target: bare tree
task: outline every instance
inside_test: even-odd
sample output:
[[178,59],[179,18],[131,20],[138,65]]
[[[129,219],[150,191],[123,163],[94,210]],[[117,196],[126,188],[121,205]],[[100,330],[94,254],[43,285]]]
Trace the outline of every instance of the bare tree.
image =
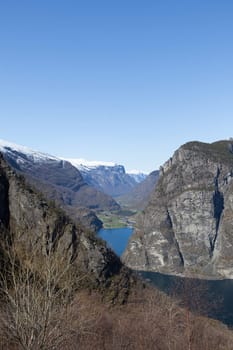
[[17,344],[20,349],[28,350],[47,349],[57,349],[60,344],[68,334],[64,329],[64,318],[66,315],[66,308],[72,296],[75,278],[69,256],[59,250],[51,248],[45,252],[42,252],[41,246],[34,247],[30,252],[24,249],[17,241],[5,248],[5,253],[7,257],[7,261],[1,275],[1,284],[0,291],[2,295],[2,299],[0,313],[0,326],[1,336],[10,343]]

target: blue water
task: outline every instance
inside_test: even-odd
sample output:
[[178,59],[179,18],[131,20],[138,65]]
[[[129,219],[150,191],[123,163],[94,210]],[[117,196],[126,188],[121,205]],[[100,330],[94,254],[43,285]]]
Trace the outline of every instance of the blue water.
[[121,256],[126,246],[131,235],[132,235],[133,229],[128,227],[124,227],[126,228],[106,229],[101,229],[98,233],[99,236],[107,242],[109,247],[113,249],[118,256]]
[[[232,327],[233,327],[233,280],[193,280],[195,289],[197,287],[195,298],[198,298],[202,301],[201,304],[208,304],[208,310],[204,311],[204,313],[223,322]],[[133,232],[133,228],[118,228],[116,229],[101,229],[98,234],[103,239],[109,244],[107,245],[114,250],[118,256],[121,256],[126,247],[129,239]],[[189,280],[180,277],[161,274],[153,272],[144,272],[138,272],[142,277],[150,281],[154,285],[166,293],[174,296],[175,289],[187,280]],[[181,300],[184,296],[186,300],[190,291],[185,293],[185,297],[178,289],[176,294]],[[198,291],[198,286],[200,283],[200,288]],[[211,307],[212,303],[214,307]],[[195,309],[191,310],[195,312]]]

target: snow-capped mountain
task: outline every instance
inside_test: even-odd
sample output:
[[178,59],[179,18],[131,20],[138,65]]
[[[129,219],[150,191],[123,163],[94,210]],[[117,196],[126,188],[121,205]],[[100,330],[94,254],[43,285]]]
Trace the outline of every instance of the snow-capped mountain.
[[94,161],[88,161],[84,159],[68,158],[67,160],[80,171],[85,181],[89,184],[109,195],[116,197],[123,195],[130,192],[137,184],[145,179],[147,175],[143,173],[136,170],[126,172],[125,167],[121,165],[112,162]]
[[92,170],[92,169],[100,166],[113,167],[117,165],[117,164],[112,162],[96,161],[89,161],[82,158],[65,158],[63,159],[69,161],[72,165],[76,167],[80,170],[87,171]]
[[0,139],[0,152],[4,153],[7,161],[17,170],[26,174],[35,180],[39,177],[42,180],[48,182],[52,185],[65,187],[75,191],[81,193],[87,184],[91,186],[86,197],[82,195],[78,201],[76,193],[75,198],[76,204],[91,208],[102,208],[103,204],[99,206],[99,201],[103,203],[106,199],[101,198],[100,194],[91,195],[94,189],[98,190],[105,194],[115,197],[129,193],[136,185],[145,179],[147,175],[142,172],[135,170],[126,172],[125,167],[114,162],[98,161],[90,161],[80,158],[63,158],[54,156],[6,141]]
[[33,150],[27,147],[19,145],[6,141],[0,139],[0,152],[9,154],[10,155],[15,158],[15,156],[17,153],[19,158],[15,159],[17,164],[23,162],[23,159],[29,159],[35,163],[36,162],[42,162],[52,160],[56,161],[60,161],[60,159],[59,158],[48,154]]
[[[63,158],[66,160],[76,167],[81,171],[91,171],[95,168],[102,167],[107,167],[111,168],[119,166],[120,167],[125,167],[123,166],[113,162],[99,161],[89,161],[82,158]],[[147,176],[148,174],[144,172],[137,170],[132,170],[126,171],[128,170],[122,170],[126,173],[136,180],[135,181],[139,183],[140,182],[144,180]]]
[[[5,160],[18,172],[24,175],[28,180],[32,184],[41,191],[46,193],[47,197],[56,201],[58,204],[66,209],[73,218],[78,219],[85,217],[84,224],[87,217],[92,220],[90,213],[90,209],[95,211],[102,210],[118,210],[120,207],[111,197],[98,190],[92,186],[88,185],[83,178],[79,170],[69,162],[54,156],[11,143],[6,141],[0,140],[0,152],[3,153]],[[88,210],[83,210],[84,208]]]

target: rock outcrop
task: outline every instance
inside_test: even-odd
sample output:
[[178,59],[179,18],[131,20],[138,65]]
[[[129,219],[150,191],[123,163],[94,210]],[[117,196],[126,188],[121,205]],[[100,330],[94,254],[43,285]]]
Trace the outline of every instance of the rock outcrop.
[[38,258],[42,264],[49,247],[53,249],[60,249],[62,254],[69,256],[69,261],[73,263],[75,274],[78,280],[82,279],[91,288],[101,288],[105,293],[109,292],[111,301],[121,295],[122,301],[128,292],[130,275],[128,271],[122,264],[120,260],[111,250],[107,248],[105,242],[99,239],[95,234],[76,224],[60,209],[53,204],[48,202],[42,194],[34,190],[26,181],[24,177],[16,174],[8,165],[0,153],[0,252],[4,251],[4,247],[7,241],[10,247],[14,241],[17,247],[17,252],[21,252],[17,257],[21,265],[24,264],[25,256],[30,255],[31,251],[38,251]]
[[137,270],[156,271],[163,273],[186,275],[207,278],[233,278],[233,145],[231,141],[221,141],[210,144],[195,142],[190,142],[179,148],[160,170],[160,178],[148,205],[138,219],[134,233],[123,256],[123,261],[130,267]]

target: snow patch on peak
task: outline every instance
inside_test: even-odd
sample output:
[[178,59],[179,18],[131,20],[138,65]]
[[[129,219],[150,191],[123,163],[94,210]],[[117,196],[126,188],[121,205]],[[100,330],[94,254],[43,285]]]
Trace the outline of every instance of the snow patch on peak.
[[112,167],[117,166],[117,164],[113,162],[95,161],[88,161],[82,158],[63,158],[63,160],[65,160],[69,162],[74,166],[79,169],[95,168],[101,166]]
[[54,156],[34,150],[31,149],[27,147],[19,145],[0,139],[0,151],[4,153],[21,153],[25,155],[29,158],[35,162],[39,162],[47,160],[53,160],[60,161],[60,159]]
[[125,174],[129,176],[133,179],[138,183],[142,181],[147,177],[147,173],[137,170],[125,171],[124,165],[120,165],[114,162],[100,161],[89,161],[85,159],[81,158],[68,158],[58,157],[45,153],[39,151],[33,150],[27,147],[10,142],[0,139],[0,152],[4,153],[7,157],[7,155],[14,159],[18,164],[22,164],[27,162],[40,163],[52,161],[62,162],[66,161],[70,163],[76,168],[82,172],[87,174],[93,171],[102,171],[102,169],[97,169],[100,167],[106,167],[106,171],[110,172],[114,172],[120,174]]

